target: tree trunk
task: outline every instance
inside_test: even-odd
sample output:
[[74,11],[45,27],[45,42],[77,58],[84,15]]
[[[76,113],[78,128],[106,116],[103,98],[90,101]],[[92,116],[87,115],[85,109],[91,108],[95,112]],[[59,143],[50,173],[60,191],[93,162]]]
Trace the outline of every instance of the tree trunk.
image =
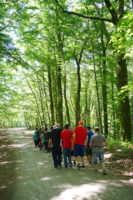
[[[123,138],[123,140],[125,140],[127,139],[129,142],[131,139],[132,134],[131,133],[131,125],[130,108],[129,99],[129,95],[127,90],[124,91],[123,92],[121,96],[120,94],[120,120]],[[120,53],[122,54],[118,55],[118,90],[120,93],[123,87],[128,85],[128,79],[127,68],[126,59],[124,58],[125,54],[124,53]]]
[[[99,92],[98,84],[96,70],[95,62],[94,62],[93,63],[94,69],[95,82],[96,86],[97,102],[98,108],[98,117],[99,121],[98,119],[100,127],[100,131],[103,132],[102,120],[101,111],[100,101]],[[93,60],[94,61],[94,55],[93,56]]]
[[36,75],[37,79],[38,87],[40,100],[40,104],[42,113],[42,118],[41,125],[43,125],[43,123],[44,123],[46,119],[45,118],[44,110],[43,99],[42,93],[41,82],[40,78],[37,76]]
[[71,124],[70,117],[69,108],[67,99],[66,90],[66,67],[64,63],[64,97],[66,109],[66,114],[68,123]]
[[54,107],[53,100],[52,87],[51,73],[51,66],[48,66],[48,84],[49,90],[50,104],[51,116],[51,120],[52,124],[50,125],[54,125],[55,121],[54,116]]
[[107,69],[106,63],[106,59],[105,61],[106,57],[106,49],[104,45],[103,38],[103,34],[101,38],[102,46],[102,54],[103,58],[102,71],[102,89],[103,103],[104,119],[104,133],[107,137],[108,133],[108,117],[107,102],[107,88],[106,84],[107,86],[106,75],[107,74],[106,67]]
[[63,128],[63,106],[62,91],[62,87],[61,74],[62,76],[61,71],[61,64],[62,60],[59,58],[58,57],[59,61],[58,59],[57,70],[56,68],[57,72],[57,97],[58,95],[57,102],[57,114],[58,112],[57,117],[57,123],[59,123],[61,128]]
[[76,122],[75,122],[77,126],[80,119],[80,98],[81,88],[81,84],[80,69],[80,62],[76,59],[78,58],[75,58],[77,66],[77,82],[78,80],[77,86],[77,90],[76,105],[76,109],[75,116],[76,114],[75,118]]

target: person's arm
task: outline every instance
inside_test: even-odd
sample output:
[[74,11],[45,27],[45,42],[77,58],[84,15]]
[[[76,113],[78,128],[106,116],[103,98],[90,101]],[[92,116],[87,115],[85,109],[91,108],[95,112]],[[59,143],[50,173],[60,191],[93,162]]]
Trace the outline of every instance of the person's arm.
[[92,147],[92,143],[91,140],[89,146]]
[[92,147],[92,136],[90,140],[89,146]]
[[106,140],[105,142],[105,147],[109,146],[108,145],[108,142]]
[[85,147],[87,147],[88,137],[88,136],[87,134],[85,141]]
[[49,138],[48,145],[49,149],[51,146],[52,140],[50,139],[52,138]]

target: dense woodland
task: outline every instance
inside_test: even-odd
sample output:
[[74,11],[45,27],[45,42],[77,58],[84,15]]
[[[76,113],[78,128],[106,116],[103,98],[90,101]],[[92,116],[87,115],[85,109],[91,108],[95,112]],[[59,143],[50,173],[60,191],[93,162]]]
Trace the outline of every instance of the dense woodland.
[[62,128],[65,123],[70,123],[72,128],[77,124],[80,119],[84,120],[85,125],[98,126],[105,135],[117,139],[121,138],[130,141],[132,137],[133,128],[133,1],[121,0],[57,0],[1,0],[0,3],[0,127],[26,126],[30,128],[49,126],[59,122]]

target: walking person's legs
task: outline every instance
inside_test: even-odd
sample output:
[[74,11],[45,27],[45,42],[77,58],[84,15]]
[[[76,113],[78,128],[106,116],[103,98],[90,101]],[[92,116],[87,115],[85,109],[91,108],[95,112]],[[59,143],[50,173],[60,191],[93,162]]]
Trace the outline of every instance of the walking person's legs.
[[98,154],[96,152],[92,152],[92,158],[94,166],[94,170],[97,171],[97,162]]
[[71,154],[71,148],[68,148],[67,151],[69,163],[70,167],[72,167]]
[[62,153],[61,147],[57,147],[57,163],[59,167],[61,167]]
[[105,175],[106,175],[105,167],[104,158],[104,151],[100,152],[99,153],[99,159],[102,166],[104,176]]
[[56,147],[53,147],[52,150],[52,154],[54,163],[54,167],[57,168],[58,166],[58,162],[57,157],[58,153]]
[[67,158],[67,148],[65,148],[63,149],[64,161],[64,165],[66,169],[68,167]]

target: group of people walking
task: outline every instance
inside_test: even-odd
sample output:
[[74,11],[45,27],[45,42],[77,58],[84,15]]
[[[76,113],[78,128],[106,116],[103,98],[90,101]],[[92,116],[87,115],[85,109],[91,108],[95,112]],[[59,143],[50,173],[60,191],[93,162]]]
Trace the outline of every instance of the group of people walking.
[[[68,124],[65,125],[64,130],[60,129],[59,125],[56,125],[52,127],[49,131],[47,129],[41,130],[36,129],[36,131],[34,134],[34,138],[35,146],[39,146],[40,150],[44,147],[45,147],[46,152],[52,152],[52,155],[54,164],[54,168],[61,168],[62,166],[62,150],[63,152],[64,164],[65,168],[72,167],[72,165],[76,165],[78,169],[79,168],[85,168],[85,160],[84,158],[86,154],[87,158],[88,164],[94,163],[94,170],[97,171],[97,164],[98,160],[102,163],[103,174],[106,175],[104,160],[104,146],[107,146],[107,142],[104,136],[100,132],[99,126],[94,129],[94,134],[91,130],[91,129],[90,125],[85,128],[83,127],[84,123],[81,119],[78,126],[76,126],[74,132],[70,129],[70,125]],[[80,165],[80,161],[79,157],[81,158],[81,164]]]

